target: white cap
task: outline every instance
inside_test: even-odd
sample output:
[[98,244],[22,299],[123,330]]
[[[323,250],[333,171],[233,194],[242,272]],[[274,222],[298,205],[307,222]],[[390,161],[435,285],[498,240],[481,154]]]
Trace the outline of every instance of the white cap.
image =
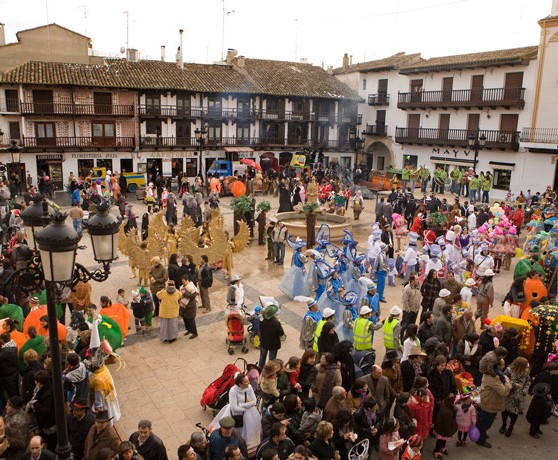
[[397,316],[401,314],[402,312],[401,308],[398,306],[392,306],[390,310],[390,315],[395,316]]
[[484,276],[494,276],[495,274],[495,272],[491,269],[487,269],[484,274]]
[[372,313],[373,310],[369,307],[365,305],[360,308],[359,314],[361,315],[365,315],[371,313]]
[[465,283],[466,286],[470,287],[474,285],[475,285],[475,280],[472,278],[468,278]]
[[325,307],[322,313],[323,318],[328,318],[335,315],[335,311],[332,309],[328,307]]
[[450,295],[451,293],[448,289],[442,288],[439,293],[439,297],[445,298],[446,297]]

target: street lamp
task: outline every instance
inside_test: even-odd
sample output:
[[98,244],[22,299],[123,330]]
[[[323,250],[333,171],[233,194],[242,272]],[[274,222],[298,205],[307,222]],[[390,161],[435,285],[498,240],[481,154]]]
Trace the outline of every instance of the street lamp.
[[470,148],[474,149],[474,162],[473,169],[476,174],[477,161],[479,150],[484,146],[487,139],[485,135],[481,134],[479,137],[477,132],[476,134],[471,134],[468,138],[468,144]]
[[[57,435],[56,455],[59,460],[67,460],[72,458],[72,450],[69,440],[66,422],[64,394],[62,380],[62,367],[58,337],[56,306],[58,294],[64,286],[74,287],[79,279],[85,282],[90,280],[103,281],[107,279],[110,272],[110,263],[117,258],[117,237],[122,218],[110,214],[107,203],[101,203],[97,209],[97,214],[93,216],[85,226],[90,234],[95,260],[103,264],[103,269],[97,269],[91,272],[80,264],[75,263],[77,247],[80,237],[74,229],[65,223],[67,215],[56,211],[52,216],[48,202],[44,197],[37,197],[34,201],[21,215],[26,229],[35,250],[39,252],[46,291],[49,341],[51,346],[52,365],[52,383]],[[36,231],[41,224],[46,225],[40,231]]]
[[200,149],[199,154],[199,162],[198,169],[200,176],[202,172],[202,152],[204,149],[208,133],[207,129],[205,124],[201,129],[196,128],[194,131],[195,137]]
[[11,154],[12,163],[18,163],[18,165],[21,161],[21,153],[23,149],[21,146],[17,145],[17,141],[15,140],[11,140],[11,145],[5,150]]

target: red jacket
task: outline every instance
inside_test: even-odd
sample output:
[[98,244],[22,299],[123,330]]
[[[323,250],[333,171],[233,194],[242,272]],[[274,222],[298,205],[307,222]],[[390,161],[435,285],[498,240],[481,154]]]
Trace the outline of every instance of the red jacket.
[[427,439],[429,436],[429,432],[432,422],[434,403],[434,397],[430,394],[428,402],[420,401],[414,397],[411,397],[408,406],[413,416],[417,421],[417,425],[413,434],[419,434],[423,439]]

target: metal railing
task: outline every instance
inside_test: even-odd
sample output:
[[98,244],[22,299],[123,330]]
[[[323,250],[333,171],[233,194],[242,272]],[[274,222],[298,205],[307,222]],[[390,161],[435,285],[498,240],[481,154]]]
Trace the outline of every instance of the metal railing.
[[9,113],[19,113],[20,111],[20,105],[18,100],[16,99],[0,99],[0,112],[4,113],[8,112]]
[[[262,137],[239,138],[237,137],[220,137],[218,138],[208,138],[205,142],[205,147],[227,147],[240,146],[263,147],[308,148],[327,148],[350,149],[350,144],[348,140],[305,140],[298,138],[290,137],[284,138]],[[142,147],[192,147],[195,149],[199,148],[199,143],[195,137],[173,137],[151,136],[142,136],[140,141]]]
[[390,95],[386,93],[380,93],[378,94],[369,94],[368,97],[368,105],[373,106],[384,106],[389,105]]
[[23,137],[23,146],[27,148],[46,148],[50,147],[65,148],[117,148],[121,147],[126,148],[133,148],[135,145],[135,137]]
[[524,98],[525,92],[525,88],[479,88],[477,89],[468,89],[444,91],[425,91],[398,93],[398,108],[431,108],[462,107],[523,107],[525,102]]
[[365,135],[378,136],[386,136],[387,134],[387,125],[380,124],[374,125],[368,125],[367,123],[365,131],[364,132]]
[[521,142],[537,143],[554,144],[558,144],[558,128],[523,128],[521,134],[520,138]]
[[133,117],[135,113],[134,105],[102,104],[91,104],[53,103],[45,103],[21,102],[21,113],[31,115],[35,114],[76,115],[101,115],[122,116]]
[[468,140],[470,136],[480,137],[484,135],[486,139],[484,148],[493,148],[508,149],[517,151],[519,147],[519,131],[481,130],[451,129],[417,128],[404,128],[396,127],[395,139],[396,143],[405,144],[452,145],[457,146],[468,147]]

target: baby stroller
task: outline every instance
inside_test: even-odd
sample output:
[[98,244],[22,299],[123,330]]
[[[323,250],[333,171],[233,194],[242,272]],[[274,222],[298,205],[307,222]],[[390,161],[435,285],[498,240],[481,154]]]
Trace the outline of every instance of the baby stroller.
[[[200,403],[204,410],[208,407],[212,409],[216,413],[226,405],[229,401],[228,393],[234,384],[234,378],[237,373],[246,372],[248,365],[246,361],[242,358],[237,358],[234,363],[226,365],[221,376],[212,382],[204,391]],[[240,360],[242,367],[236,365]]]
[[232,309],[226,312],[227,335],[226,342],[228,346],[228,351],[229,355],[234,355],[234,346],[241,346],[242,353],[247,353],[248,349],[246,346],[246,339],[244,329],[245,314],[242,310]]
[[375,350],[368,351],[364,351],[357,351],[353,353],[353,360],[355,368],[355,378],[364,377],[370,373],[371,369],[375,362]]

